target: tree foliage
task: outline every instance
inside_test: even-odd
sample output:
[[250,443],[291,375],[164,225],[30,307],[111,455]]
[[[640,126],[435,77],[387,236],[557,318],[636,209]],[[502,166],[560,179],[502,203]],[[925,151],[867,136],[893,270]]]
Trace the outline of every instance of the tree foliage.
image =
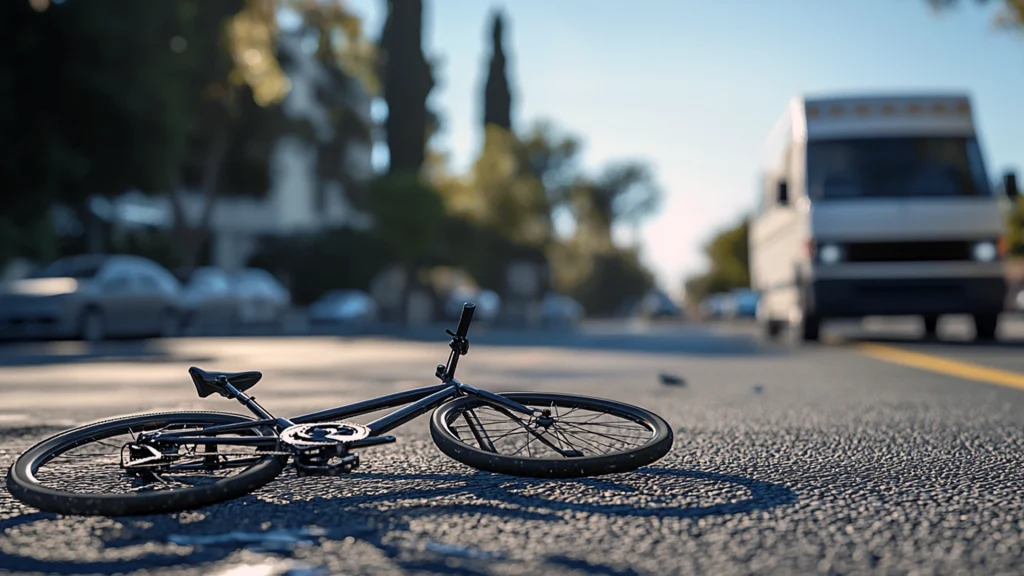
[[[984,5],[995,3],[1001,4],[998,11],[996,13],[994,23],[998,28],[1003,29],[1024,32],[1024,0],[974,0],[974,3]],[[933,9],[940,11],[949,9],[960,5],[962,0],[926,0]]]
[[492,123],[487,126],[484,148],[473,167],[472,190],[473,197],[478,200],[471,213],[480,224],[494,229],[511,240],[537,246],[545,244],[549,240],[551,232],[550,211],[543,184],[530,170],[522,155],[519,142],[514,134]]
[[568,197],[575,217],[578,234],[596,246],[610,246],[612,242],[612,229],[615,224],[637,224],[654,212],[660,205],[662,192],[648,166],[640,162],[628,161],[610,164],[597,178],[581,177],[570,187]]
[[388,113],[385,127],[390,155],[390,169],[394,171],[419,173],[424,163],[428,131],[429,116],[427,108],[427,99],[434,85],[432,69],[422,50],[422,0],[388,0],[388,13],[380,41],[380,71]]
[[713,293],[726,292],[736,288],[748,287],[750,283],[748,246],[749,220],[744,218],[740,223],[716,234],[704,245],[704,252],[709,264],[708,270],[704,273],[688,279],[685,284],[686,298],[694,302],[698,302]]
[[500,11],[493,14],[491,36],[492,40],[490,61],[484,93],[484,126],[493,125],[508,131],[512,131],[511,116],[511,107],[512,101],[508,78],[506,72],[506,59],[503,43],[504,20]]
[[395,254],[400,262],[411,265],[436,258],[440,242],[444,216],[444,205],[437,193],[423,183],[419,175],[413,172],[392,172],[374,181],[369,194],[370,208],[378,233],[392,244]]

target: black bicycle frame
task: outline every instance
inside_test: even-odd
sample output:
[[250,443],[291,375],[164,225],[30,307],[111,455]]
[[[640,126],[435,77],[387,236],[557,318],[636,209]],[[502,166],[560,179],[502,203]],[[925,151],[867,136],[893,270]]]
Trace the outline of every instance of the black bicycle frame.
[[233,386],[229,388],[237,400],[262,419],[240,423],[213,426],[198,430],[177,432],[156,432],[152,437],[166,443],[196,445],[207,444],[230,445],[276,445],[277,436],[232,437],[228,438],[209,435],[272,426],[277,434],[290,425],[343,420],[365,414],[399,406],[403,407],[367,424],[371,436],[380,436],[411,421],[454,397],[466,395],[476,396],[488,402],[528,416],[535,415],[535,410],[502,396],[467,385],[451,377],[447,382],[439,384],[396,393],[343,406],[302,415],[288,419],[274,417],[243,392],[236,391]]
[[[435,374],[442,382],[436,385],[396,393],[287,419],[274,416],[257,403],[254,399],[227,382],[222,383],[223,395],[236,400],[252,412],[259,420],[239,423],[213,426],[194,431],[172,432],[156,431],[142,436],[165,443],[194,445],[203,444],[272,446],[277,443],[277,436],[282,430],[297,424],[336,421],[391,408],[403,407],[367,424],[371,436],[381,436],[436,408],[454,397],[471,395],[511,412],[517,412],[529,416],[535,415],[537,411],[507,398],[460,382],[454,377],[459,357],[468,353],[469,342],[466,337],[475,307],[471,304],[466,304],[456,332],[446,331],[453,337],[449,345],[451,349],[447,364],[437,366]],[[244,431],[269,425],[276,433],[272,436],[233,437],[229,438],[211,436],[215,434]],[[477,434],[472,422],[470,428]]]

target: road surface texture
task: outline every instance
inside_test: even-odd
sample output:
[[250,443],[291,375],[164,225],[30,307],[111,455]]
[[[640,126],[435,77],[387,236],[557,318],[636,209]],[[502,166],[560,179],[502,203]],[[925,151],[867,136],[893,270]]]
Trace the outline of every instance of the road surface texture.
[[[397,431],[399,443],[363,452],[364,467],[343,478],[298,479],[291,473],[248,497],[189,513],[132,518],[74,518],[41,513],[17,503],[0,487],[0,572],[235,575],[448,573],[453,574],[981,574],[1019,573],[1024,560],[1024,328],[1011,319],[999,345],[969,345],[969,327],[947,324],[944,342],[920,343],[911,338],[916,327],[890,326],[888,332],[838,327],[823,345],[762,344],[743,326],[591,325],[576,333],[539,334],[478,331],[459,372],[462,380],[496,391],[527,390],[560,391],[607,397],[646,406],[665,416],[677,433],[674,450],[661,461],[633,473],[581,480],[537,481],[480,473],[446,458],[431,444],[425,416]],[[314,410],[432,382],[433,366],[446,357],[445,335],[429,333],[412,338],[271,337],[190,339],[86,348],[73,343],[14,345],[0,350],[0,464],[5,470],[28,445],[71,425],[127,412],[184,409],[241,410],[224,399],[198,400],[185,372],[188,365],[227,370],[261,369],[266,376],[253,392],[268,409],[285,414]],[[662,373],[682,378],[685,385],[663,385]]]

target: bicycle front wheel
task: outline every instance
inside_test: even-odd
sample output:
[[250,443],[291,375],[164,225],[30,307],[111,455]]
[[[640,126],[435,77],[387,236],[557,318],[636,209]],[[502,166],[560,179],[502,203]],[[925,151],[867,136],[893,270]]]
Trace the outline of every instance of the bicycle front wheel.
[[581,396],[543,393],[508,393],[503,396],[537,410],[539,415],[528,416],[510,411],[477,396],[462,397],[444,404],[433,413],[430,424],[433,441],[446,455],[473,468],[508,475],[541,478],[575,478],[631,471],[656,461],[668,453],[673,443],[673,433],[664,419],[645,409],[618,402]]
[[74,515],[122,516],[174,512],[198,508],[244,495],[268,483],[281,472],[286,462],[284,456],[265,454],[266,449],[231,444],[232,438],[272,435],[272,430],[260,426],[205,436],[224,440],[224,445],[215,443],[198,446],[178,446],[178,454],[172,462],[157,468],[128,471],[122,465],[122,450],[143,432],[162,430],[178,432],[201,430],[210,426],[245,423],[253,418],[234,414],[210,412],[169,412],[122,417],[91,424],[64,432],[39,443],[20,456],[8,472],[7,486],[12,495],[22,502],[43,511]]

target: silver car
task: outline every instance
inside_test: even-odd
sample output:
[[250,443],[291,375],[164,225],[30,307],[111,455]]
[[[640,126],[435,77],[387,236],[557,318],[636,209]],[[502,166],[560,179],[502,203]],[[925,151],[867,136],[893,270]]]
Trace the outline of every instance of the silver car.
[[332,290],[326,293],[309,307],[308,314],[310,322],[317,324],[348,324],[365,325],[376,321],[378,314],[376,302],[365,292],[358,290]]
[[239,321],[244,324],[271,324],[279,327],[283,324],[291,306],[291,295],[287,288],[266,270],[255,268],[249,268],[241,271],[234,276],[232,290],[238,301]]
[[182,297],[185,316],[185,325],[190,334],[225,333],[234,333],[240,321],[240,299],[234,291],[230,274],[222,269],[214,267],[200,267],[191,272],[183,289]]
[[11,338],[80,338],[87,341],[100,341],[110,337],[176,336],[181,325],[180,284],[170,272],[151,260],[132,255],[85,255],[62,258],[25,278],[6,283],[0,293],[0,336]]

